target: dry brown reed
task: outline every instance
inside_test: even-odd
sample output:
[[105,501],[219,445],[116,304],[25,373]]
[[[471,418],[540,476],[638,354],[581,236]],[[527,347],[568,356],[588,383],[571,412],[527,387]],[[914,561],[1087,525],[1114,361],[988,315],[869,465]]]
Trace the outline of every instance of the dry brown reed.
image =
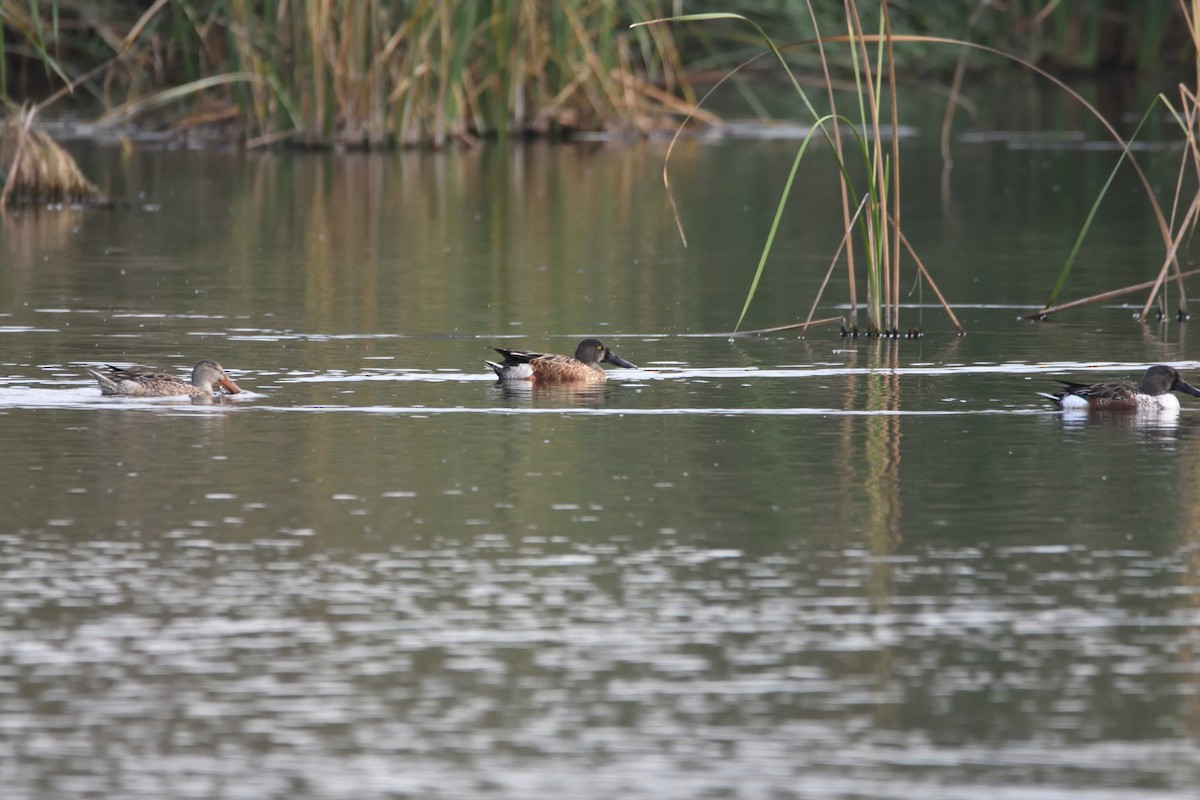
[[1165,304],[1165,283],[1169,271],[1173,272],[1178,288],[1178,318],[1185,321],[1188,317],[1183,281],[1184,274],[1177,258],[1178,250],[1184,239],[1192,236],[1200,220],[1200,0],[1179,0],[1179,7],[1184,17],[1192,48],[1196,55],[1192,86],[1179,83],[1179,110],[1175,109],[1165,95],[1159,96],[1163,103],[1172,110],[1185,142],[1174,189],[1169,222],[1159,216],[1167,251],[1164,261],[1139,314],[1139,321],[1145,321],[1156,301]]
[[[1177,287],[1180,319],[1187,319],[1186,296],[1178,254],[1181,244],[1200,221],[1200,125],[1200,106],[1197,102],[1197,93],[1200,88],[1200,62],[1198,62],[1196,89],[1180,84],[1182,110],[1174,113],[1187,143],[1176,184],[1170,218],[1166,215],[1149,179],[1127,141],[1108,118],[1062,79],[1021,57],[978,43],[940,37],[896,35],[885,37],[893,42],[915,42],[946,45],[986,53],[1006,59],[1050,82],[1074,102],[1083,107],[1122,149],[1121,162],[1127,161],[1143,188],[1146,202],[1154,216],[1165,247],[1164,260],[1156,280],[1148,284],[1151,290],[1138,319],[1144,321],[1161,293],[1169,272]],[[1197,49],[1200,54],[1200,0],[1179,0]],[[1047,307],[1027,316],[1031,319],[1044,318],[1052,309],[1063,310],[1054,300],[1069,271],[1076,252],[1071,253]],[[864,35],[842,37],[826,37],[826,41],[853,41],[883,42],[884,36]],[[1196,180],[1189,184],[1183,179],[1188,172],[1194,173]],[[1159,99],[1174,111],[1169,100],[1160,94]],[[1076,245],[1076,251],[1087,230],[1085,226]]]
[[3,175],[4,184],[0,197],[0,212],[11,205],[37,205],[67,203],[95,203],[105,201],[100,190],[85,177],[72,157],[47,134],[33,126],[35,114],[28,107],[0,124],[0,169]]

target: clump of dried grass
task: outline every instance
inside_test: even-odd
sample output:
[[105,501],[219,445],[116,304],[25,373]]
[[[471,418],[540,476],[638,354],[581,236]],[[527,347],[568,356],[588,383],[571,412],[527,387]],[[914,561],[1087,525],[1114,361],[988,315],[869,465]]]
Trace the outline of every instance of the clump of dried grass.
[[5,182],[0,197],[0,211],[11,205],[36,205],[70,203],[91,203],[104,202],[105,198],[98,188],[85,177],[72,156],[44,132],[34,127],[34,112],[27,110],[11,116],[0,125],[0,174]]

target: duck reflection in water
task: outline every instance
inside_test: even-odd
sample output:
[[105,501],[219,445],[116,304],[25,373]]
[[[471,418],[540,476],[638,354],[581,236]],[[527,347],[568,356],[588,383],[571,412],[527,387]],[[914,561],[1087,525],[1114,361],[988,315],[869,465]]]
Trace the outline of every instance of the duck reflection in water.
[[1145,413],[1097,413],[1084,409],[1068,409],[1056,416],[1065,431],[1081,431],[1086,428],[1110,428],[1133,429],[1150,439],[1175,438],[1180,434],[1180,412],[1168,410]]
[[493,386],[493,391],[499,394],[512,406],[532,406],[536,400],[538,405],[559,405],[571,407],[603,407],[607,389],[604,382],[578,383],[537,383],[529,381],[497,381]]

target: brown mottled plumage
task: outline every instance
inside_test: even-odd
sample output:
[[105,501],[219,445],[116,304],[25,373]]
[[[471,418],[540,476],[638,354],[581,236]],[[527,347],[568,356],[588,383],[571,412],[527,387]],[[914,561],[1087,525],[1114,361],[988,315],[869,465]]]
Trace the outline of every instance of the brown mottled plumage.
[[210,360],[202,360],[194,366],[189,383],[172,374],[140,372],[134,370],[107,365],[107,374],[88,368],[88,372],[98,381],[102,394],[128,397],[211,396],[216,385],[231,394],[238,394],[241,390],[227,375],[220,365]]

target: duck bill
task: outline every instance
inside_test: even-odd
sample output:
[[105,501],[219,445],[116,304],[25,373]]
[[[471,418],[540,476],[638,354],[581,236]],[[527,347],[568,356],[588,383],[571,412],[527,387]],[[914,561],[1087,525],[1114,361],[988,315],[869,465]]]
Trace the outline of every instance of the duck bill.
[[1187,383],[1181,379],[1177,379],[1171,389],[1183,392],[1193,396],[1200,397],[1200,390]]
[[632,369],[637,369],[636,365],[622,358],[615,353],[609,350],[603,360],[607,362],[623,368]]
[[242,391],[232,380],[227,377],[224,377],[217,380],[218,385],[228,393],[231,394],[236,394]]

